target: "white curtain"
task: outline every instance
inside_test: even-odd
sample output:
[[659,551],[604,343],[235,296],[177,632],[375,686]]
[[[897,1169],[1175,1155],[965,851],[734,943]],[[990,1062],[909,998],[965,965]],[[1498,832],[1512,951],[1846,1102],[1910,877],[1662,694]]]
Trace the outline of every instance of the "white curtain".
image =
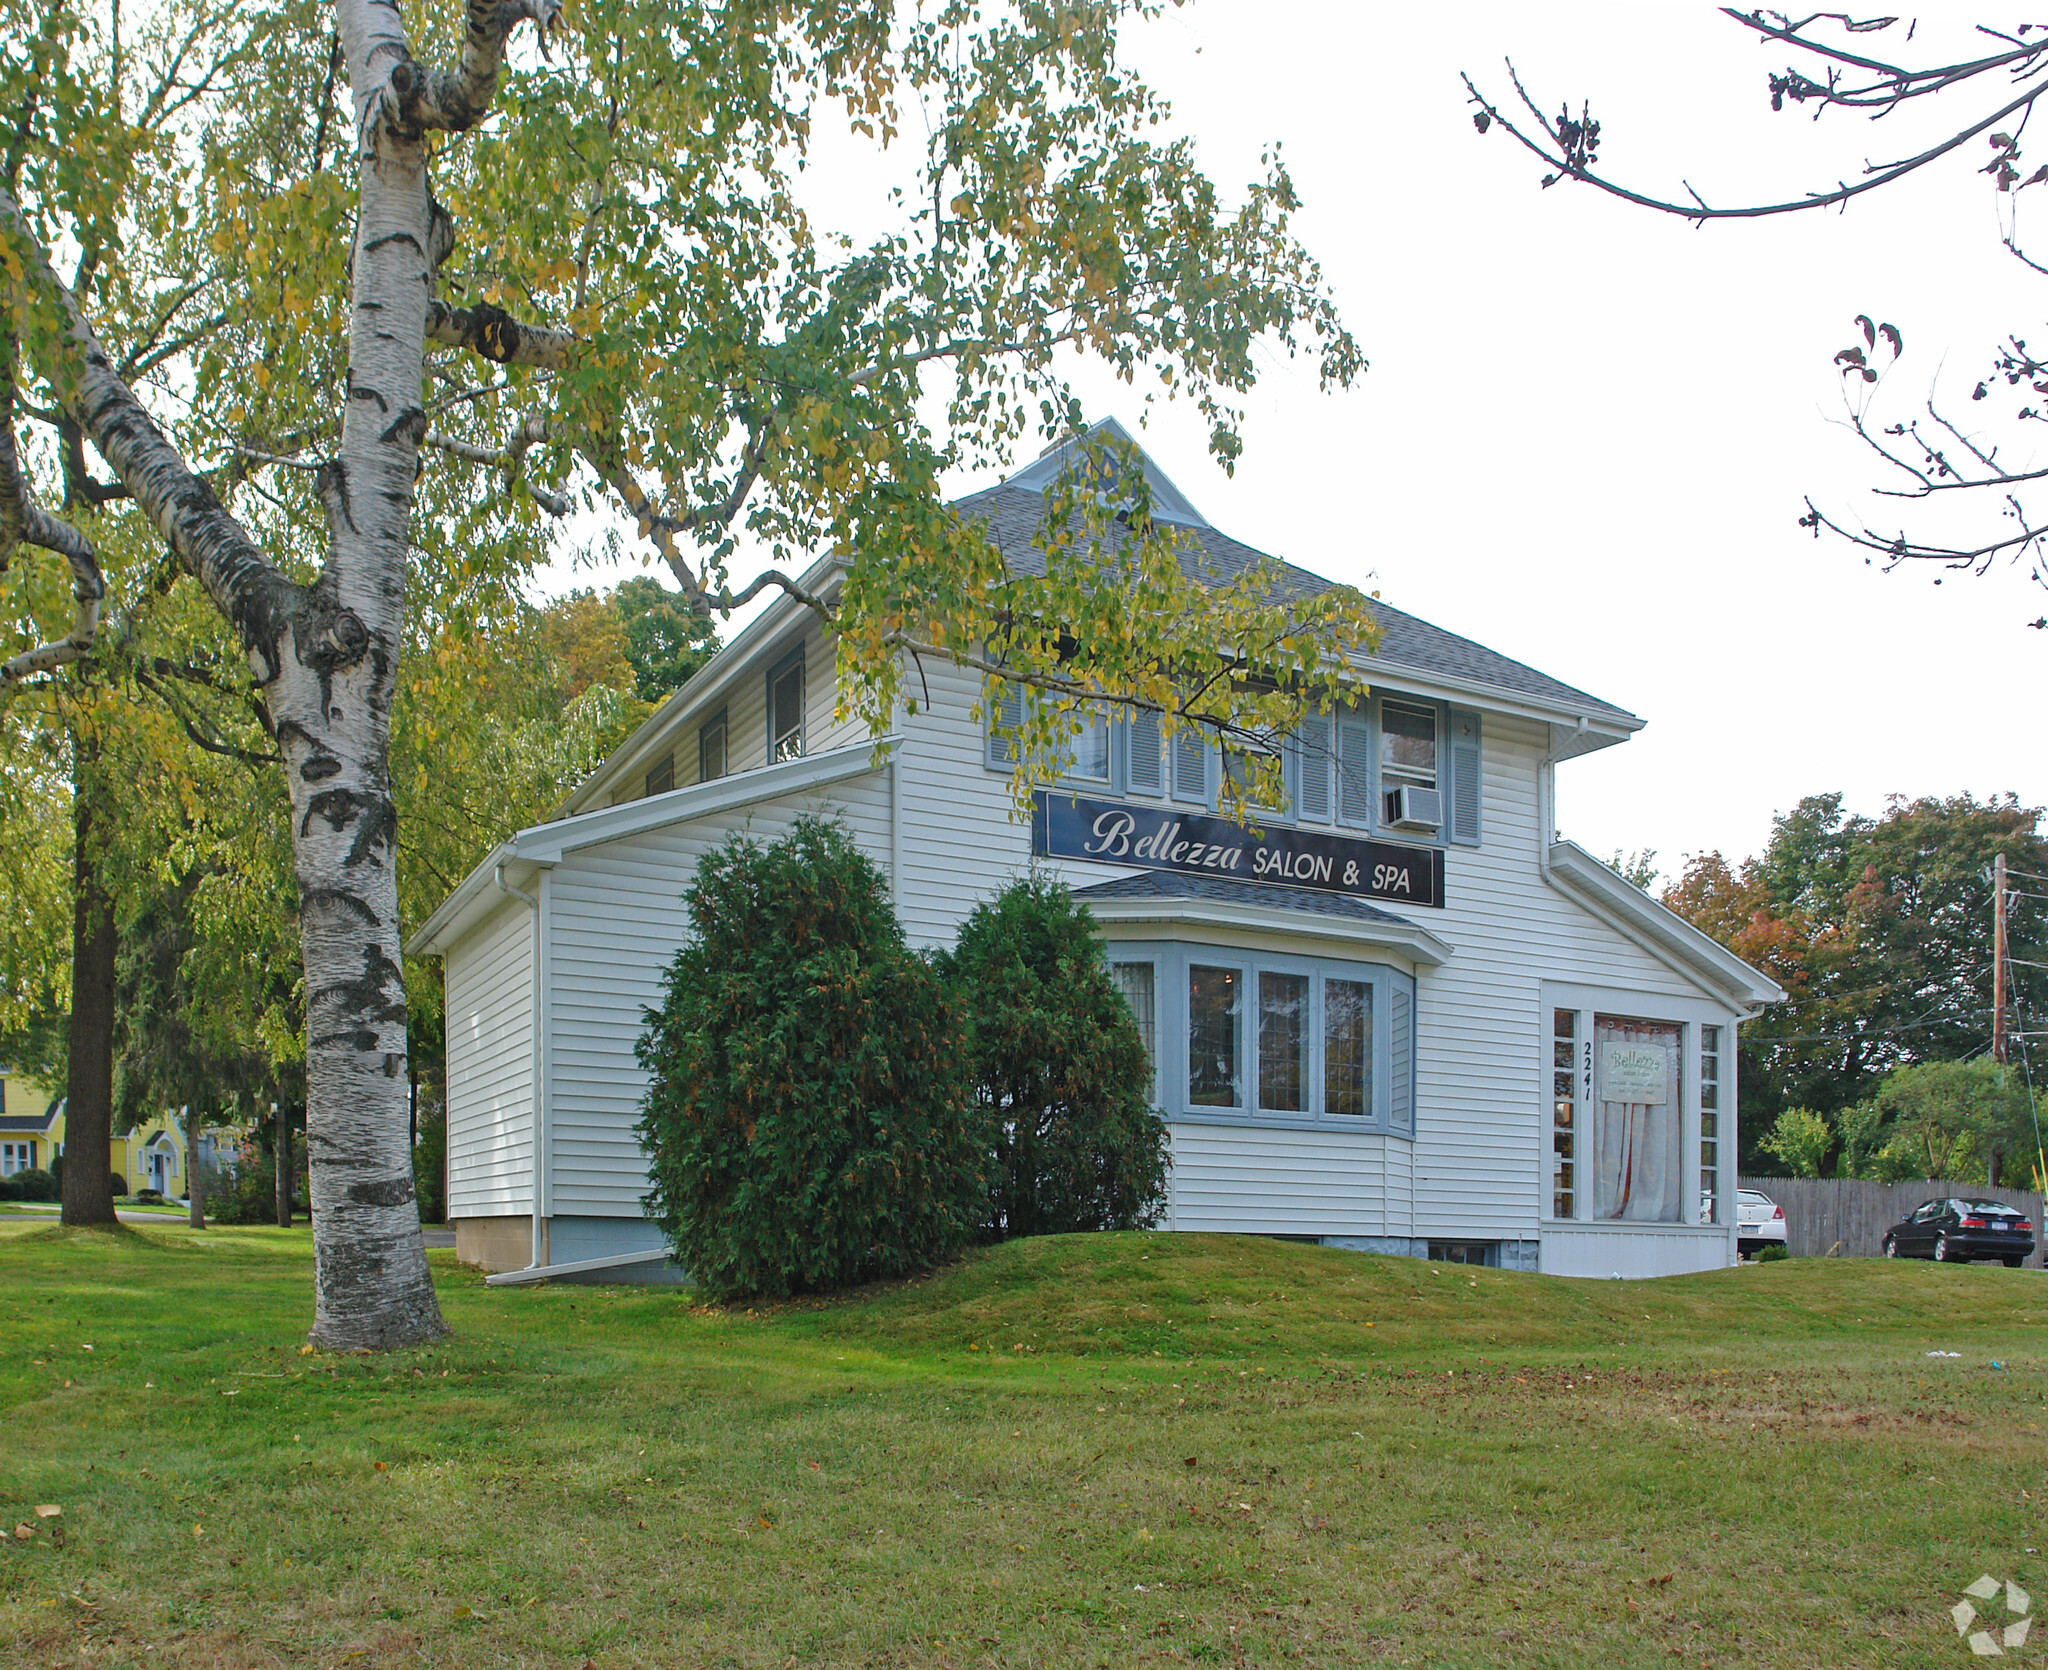
[[[1592,1155],[1593,1185],[1592,1217],[1599,1220],[1675,1223],[1681,1221],[1682,1185],[1685,1169],[1681,1157],[1680,1028],[1675,1024],[1633,1020],[1602,1015],[1595,1018],[1596,1056]],[[1604,1050],[1617,1044],[1654,1051],[1664,1059],[1664,1091],[1662,1102],[1606,1101]]]

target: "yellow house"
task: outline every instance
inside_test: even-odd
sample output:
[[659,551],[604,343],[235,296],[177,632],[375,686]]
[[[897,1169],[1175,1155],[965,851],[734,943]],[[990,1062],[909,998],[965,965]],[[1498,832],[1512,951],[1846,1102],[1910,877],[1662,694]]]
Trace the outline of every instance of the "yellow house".
[[[48,1170],[65,1147],[65,1100],[31,1077],[16,1070],[0,1066],[0,1177],[31,1168]],[[154,1188],[168,1197],[184,1197],[189,1166],[182,1121],[166,1110],[110,1140],[111,1169],[131,1194]],[[250,1145],[244,1132],[226,1129],[201,1134],[204,1157],[211,1162],[230,1152],[245,1158]]]
[[0,1065],[0,1177],[31,1169],[47,1169],[62,1147],[62,1105],[44,1085],[15,1069]]

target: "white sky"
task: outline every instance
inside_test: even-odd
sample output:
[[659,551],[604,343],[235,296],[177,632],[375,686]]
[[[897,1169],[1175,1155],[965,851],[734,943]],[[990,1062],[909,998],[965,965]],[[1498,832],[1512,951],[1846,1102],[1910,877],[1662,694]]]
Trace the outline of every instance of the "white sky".
[[[1638,713],[1642,734],[1560,772],[1559,827],[1597,852],[1653,847],[1667,877],[1695,850],[1756,851],[1777,812],[1807,793],[1841,789],[1854,809],[1880,811],[1886,795],[2016,792],[2029,804],[2048,800],[2048,751],[2027,741],[2048,640],[2023,624],[2048,611],[2048,594],[2007,565],[1981,580],[1922,567],[1885,576],[1845,545],[1797,527],[1806,492],[1831,511],[1931,529],[1923,511],[1866,499],[1874,465],[1845,431],[1833,352],[1854,340],[1857,312],[1898,324],[1908,352],[1879,392],[1885,416],[1909,416],[1937,375],[1957,416],[2011,412],[2012,400],[1967,401],[2003,331],[2029,332],[2047,283],[2001,250],[1984,142],[1839,214],[1821,212],[1696,229],[1567,183],[1542,192],[1537,165],[1504,134],[1476,135],[1457,72],[1468,68],[1498,103],[1508,98],[1504,53],[1547,109],[1588,97],[1602,126],[1601,171],[1669,196],[1686,177],[1713,203],[1782,199],[1924,147],[1942,126],[1770,113],[1763,77],[1787,61],[1706,6],[1420,7],[1203,0],[1131,35],[1129,45],[1226,191],[1256,174],[1261,144],[1279,139],[1306,206],[1297,222],[1373,367],[1354,391],[1322,396],[1309,369],[1275,357],[1249,408],[1245,455],[1233,480],[1208,461],[1199,416],[1187,405],[1157,408],[1139,438],[1210,520],[1234,537],[1341,580]],[[816,171],[820,204],[869,200],[883,216],[872,160],[851,152]],[[1083,380],[1091,415],[1143,416],[1139,393],[1104,378]],[[1958,30],[1905,46],[1897,29],[1859,42],[1874,51],[1976,50]],[[559,570],[545,589],[611,577]],[[1933,102],[1950,131],[1966,118]]]

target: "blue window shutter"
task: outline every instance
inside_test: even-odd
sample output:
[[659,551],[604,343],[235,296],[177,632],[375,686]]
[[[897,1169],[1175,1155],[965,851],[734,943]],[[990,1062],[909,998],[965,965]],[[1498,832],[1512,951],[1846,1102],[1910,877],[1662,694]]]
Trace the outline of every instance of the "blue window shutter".
[[1372,822],[1371,787],[1372,741],[1371,730],[1362,716],[1343,718],[1338,725],[1339,817],[1346,823],[1369,826]]
[[1174,739],[1174,796],[1179,799],[1206,804],[1209,796],[1207,767],[1209,752],[1206,738],[1198,727],[1189,726],[1177,732]]
[[1304,716],[1299,732],[1298,757],[1298,816],[1307,820],[1328,821],[1331,815],[1330,792],[1332,777],[1331,740],[1331,721],[1326,715]]
[[989,706],[991,722],[987,741],[989,766],[1001,769],[1012,767],[1017,761],[1017,745],[1011,738],[997,736],[995,727],[998,723],[1013,730],[1022,724],[1024,707],[1023,686],[1003,680],[1000,695]]
[[1406,991],[1397,986],[1391,991],[1391,1126],[1397,1132],[1412,1133],[1414,1124],[1413,1086],[1414,1068],[1413,1037],[1413,1001]]
[[1160,714],[1150,710],[1135,710],[1129,723],[1129,786],[1132,792],[1158,795],[1163,789],[1163,767]]
[[1481,717],[1475,712],[1453,709],[1449,713],[1450,758],[1449,839],[1456,844],[1475,846],[1481,844],[1482,748]]

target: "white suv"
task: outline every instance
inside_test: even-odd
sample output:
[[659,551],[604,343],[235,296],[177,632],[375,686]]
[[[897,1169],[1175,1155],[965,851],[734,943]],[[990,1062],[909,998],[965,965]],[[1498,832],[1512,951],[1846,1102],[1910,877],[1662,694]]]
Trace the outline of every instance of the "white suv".
[[1738,1251],[1743,1256],[1752,1255],[1771,1245],[1785,1246],[1787,1239],[1787,1226],[1783,1209],[1760,1191],[1739,1188],[1737,1198]]

